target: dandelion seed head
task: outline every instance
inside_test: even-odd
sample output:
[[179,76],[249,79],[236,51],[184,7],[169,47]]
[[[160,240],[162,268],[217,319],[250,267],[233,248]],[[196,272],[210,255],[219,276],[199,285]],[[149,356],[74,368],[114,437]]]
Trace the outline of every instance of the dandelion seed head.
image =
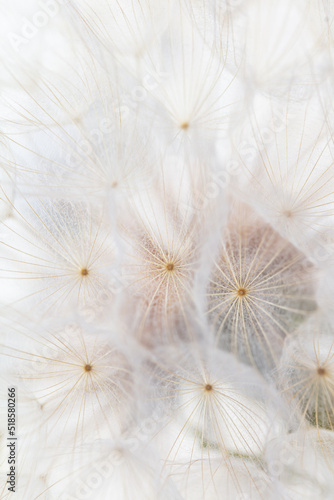
[[[146,500],[202,500],[331,498],[334,487],[334,335],[332,310],[334,201],[333,84],[333,13],[328,0],[73,0],[18,0],[13,8],[0,7],[0,31],[5,42],[0,50],[0,387],[15,387],[19,459],[17,463],[18,498],[108,498]],[[9,496],[5,448],[8,424],[0,427],[0,498]],[[13,402],[0,405],[0,421],[12,423]]]

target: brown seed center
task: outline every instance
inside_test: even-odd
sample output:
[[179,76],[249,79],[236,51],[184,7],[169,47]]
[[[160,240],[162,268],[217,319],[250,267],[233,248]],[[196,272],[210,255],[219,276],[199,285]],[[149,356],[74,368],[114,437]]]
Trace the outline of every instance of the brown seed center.
[[237,295],[241,297],[246,295],[247,292],[245,288],[239,288],[237,292]]
[[174,268],[174,264],[172,263],[167,263],[166,268],[168,271],[172,271]]
[[206,384],[205,389],[208,393],[209,392],[213,390],[213,388],[211,384]]
[[183,122],[181,125],[181,129],[185,130],[189,128],[189,123],[187,122]]
[[88,270],[86,268],[82,268],[80,272],[82,276],[87,276],[88,274]]
[[90,364],[86,364],[84,368],[86,372],[90,372],[92,370],[92,366]]
[[320,367],[318,367],[317,372],[319,376],[324,376],[326,374],[326,370],[324,368]]

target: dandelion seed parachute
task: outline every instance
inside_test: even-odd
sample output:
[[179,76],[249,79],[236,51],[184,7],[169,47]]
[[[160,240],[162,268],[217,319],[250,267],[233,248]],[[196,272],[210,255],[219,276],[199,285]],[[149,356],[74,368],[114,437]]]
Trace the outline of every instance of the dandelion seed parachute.
[[247,206],[234,202],[231,206],[226,228],[223,233],[218,253],[215,258],[207,292],[208,312],[209,320],[214,328],[218,345],[232,352],[245,362],[249,363],[264,372],[270,371],[278,362],[285,337],[292,333],[316,307],[314,280],[314,267],[300,251],[283,238],[268,224]]
[[[73,54],[74,42],[70,43],[69,33],[71,33],[69,22],[60,6],[55,4],[53,12],[49,11],[50,15],[41,7],[39,2],[33,0],[28,4],[23,1],[19,0],[13,5],[1,5],[1,31],[3,35],[3,43],[1,47],[1,83],[3,87],[17,87],[21,86],[33,90],[34,86],[38,85],[39,79],[49,72],[54,71],[54,76],[58,70],[61,74],[67,66],[70,58]],[[21,15],[17,14],[19,10]]]
[[131,71],[135,71],[141,63],[141,58],[150,46],[157,42],[161,34],[167,27],[172,15],[174,0],[168,0],[164,2],[160,0],[144,0],[140,2],[129,0],[102,0],[97,3],[90,0],[79,1],[69,1],[69,12],[77,28],[78,32],[92,39],[90,44],[98,59],[103,48],[122,65]]
[[[270,478],[263,470],[257,468],[251,463],[247,464],[247,470],[243,465],[241,460],[237,458],[231,459],[231,463],[232,473],[223,460],[214,458],[214,459],[195,460],[191,463],[187,463],[174,466],[171,476],[182,493],[182,499],[187,500],[231,500],[244,497],[251,500],[259,500],[265,498],[274,498],[277,491]],[[238,478],[238,485],[235,484],[234,473]]]
[[243,11],[245,4],[245,0],[215,0],[208,2],[205,0],[197,0],[187,4],[194,27],[196,27],[206,43],[210,47],[216,47],[217,54],[223,49],[226,54],[226,63],[227,67],[236,70],[240,67],[243,56],[243,49],[241,41],[243,40],[242,29],[245,27],[243,22],[244,16]]
[[148,95],[141,105],[141,110],[159,134],[162,146],[176,154],[203,159],[210,153],[210,147],[214,147],[215,141],[226,141],[227,131],[235,125],[243,98],[243,90],[237,78],[237,71],[230,71],[225,64],[227,56],[225,46],[218,49],[212,44],[208,45],[194,29],[190,15],[180,4],[176,9],[177,15],[174,22],[170,24],[158,43],[147,50],[139,75],[142,79],[147,75],[160,75],[157,84],[148,86]]
[[9,219],[1,222],[2,231],[1,244],[3,251],[1,258],[1,281],[8,286],[4,290],[3,299],[7,304],[14,303],[30,308],[30,312],[40,317],[47,314],[56,315],[61,309],[65,316],[73,308],[83,307],[93,300],[101,289],[107,290],[108,282],[106,272],[115,257],[115,246],[106,228],[106,220],[101,206],[93,207],[84,203],[54,202],[47,200],[35,200],[31,202],[22,198],[13,206],[13,216]]
[[[4,152],[4,171],[15,178],[17,184],[27,196],[44,196],[54,198],[105,200],[116,210],[122,199],[131,196],[132,191],[146,188],[154,179],[157,148],[151,132],[136,109],[132,109],[127,103],[129,80],[119,69],[115,69],[113,61],[106,63],[103,68],[88,53],[79,57],[78,83],[73,82],[73,89],[80,104],[76,103],[67,92],[60,91],[58,96],[53,95],[53,90],[41,88],[46,98],[54,100],[55,109],[53,113],[43,101],[34,104],[34,110],[21,109],[18,105],[13,104],[14,109],[30,122],[30,127],[17,127],[16,133],[10,135],[10,145],[15,158]],[[113,203],[116,197],[119,203]],[[28,94],[27,98],[33,101]]]
[[334,339],[331,315],[327,315],[322,312],[319,312],[302,325],[298,330],[295,335],[286,341],[278,373],[278,378],[282,392],[290,403],[302,428],[306,426],[306,428],[315,427],[318,433],[319,451],[334,465],[332,454],[332,444],[327,445],[327,434],[320,431],[323,429],[333,431],[334,427]]
[[129,355],[131,347],[125,352],[113,332],[99,331],[94,332],[75,324],[66,324],[58,330],[50,330],[38,328],[32,321],[25,326],[14,322],[7,332],[11,340],[1,344],[1,360],[11,358],[15,363],[10,369],[11,380],[19,385],[20,391],[32,394],[41,406],[42,410],[38,420],[34,422],[33,429],[36,434],[47,432],[48,445],[66,445],[68,452],[87,439],[106,438],[117,435],[134,419],[133,414],[140,409],[136,405],[136,385],[139,379],[135,379],[134,366]]
[[247,88],[254,92],[259,92],[266,95],[283,96],[287,93],[290,85],[302,85],[309,84],[315,74],[321,73],[321,64],[319,69],[315,67],[319,58],[318,38],[312,29],[311,7],[302,2],[292,2],[285,0],[278,3],[273,0],[253,0],[245,3],[244,14],[244,29],[241,34],[243,52],[243,70],[241,74],[247,83]]
[[61,500],[73,500],[82,496],[102,500],[109,497],[145,500],[183,500],[167,476],[161,476],[161,469],[155,449],[148,442],[144,432],[139,429],[137,433],[121,435],[117,438],[92,441],[88,440],[71,455],[65,453],[60,456],[54,455],[49,488],[53,498]]
[[[272,99],[263,106],[255,107],[251,114],[249,127],[246,127],[241,135],[246,141],[247,147],[240,147],[239,158],[242,163],[242,170],[249,182],[248,188],[249,198],[263,215],[281,234],[298,247],[307,255],[314,257],[324,241],[326,232],[333,226],[333,156],[325,109],[319,97],[314,92],[310,99],[297,103],[289,96],[283,101],[280,112]],[[240,190],[247,198],[247,193],[242,186]],[[264,110],[267,116],[264,120]]]
[[143,189],[154,180],[155,159],[150,144],[150,138],[140,126],[140,120],[134,115],[129,119],[129,111],[124,107],[115,108],[113,101],[109,100],[92,104],[90,112],[81,117],[80,121],[74,121],[68,126],[61,129],[35,132],[30,138],[29,142],[16,143],[17,161],[10,171],[15,171],[23,191],[30,195],[36,193],[55,198],[66,198],[71,200],[89,198],[93,200],[119,198],[131,196],[132,191],[139,188]]
[[201,237],[206,229],[202,224],[203,214],[194,212],[190,203],[192,199],[192,183],[189,178],[190,174],[184,164],[179,172],[175,168],[172,172],[162,170],[160,176],[162,180],[148,192],[134,198],[124,216],[119,219],[119,231],[124,243],[124,257],[123,268],[125,288],[124,296],[127,308],[130,300],[135,312],[131,328],[135,333],[136,337],[146,344],[151,345],[168,342],[180,337],[188,339],[192,337],[192,329],[196,315],[196,288],[195,277],[200,267]]
[[77,34],[66,15],[64,5],[60,5],[61,0],[52,2],[40,2],[33,0],[28,3],[20,1],[10,6],[2,4],[0,10],[2,40],[0,56],[2,95],[0,106],[0,117],[5,120],[6,133],[18,134],[20,126],[25,126],[27,131],[31,126],[34,116],[42,117],[45,123],[50,123],[57,117],[59,123],[66,118],[66,113],[60,114],[59,102],[66,102],[67,110],[75,108],[82,109],[82,100],[78,99],[77,89],[84,83],[79,74],[80,66],[79,62],[87,50],[84,44],[78,43]]
[[[184,464],[184,480],[186,487],[188,482],[187,475],[191,473],[191,465],[197,461],[201,472],[199,477],[203,482],[201,486],[203,492],[207,478],[204,472],[209,470],[214,477],[218,459],[226,467],[232,484],[240,493],[242,488],[239,482],[240,476],[237,470],[242,467],[251,481],[257,482],[251,475],[253,465],[258,474],[266,469],[262,461],[262,453],[266,442],[270,435],[279,432],[284,412],[284,407],[273,390],[250,368],[240,364],[229,354],[197,344],[181,344],[174,348],[166,348],[158,352],[156,362],[152,362],[152,376],[156,381],[156,387],[152,392],[152,404],[161,416],[159,431],[155,436],[157,444],[164,459],[164,466],[173,474],[180,464]],[[236,458],[239,466],[235,467]]]

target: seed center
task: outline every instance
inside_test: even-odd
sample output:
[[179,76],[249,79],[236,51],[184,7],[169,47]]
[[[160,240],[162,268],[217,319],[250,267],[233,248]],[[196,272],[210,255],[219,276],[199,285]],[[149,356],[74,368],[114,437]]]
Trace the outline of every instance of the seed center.
[[287,211],[286,209],[283,213],[284,216],[288,218],[292,218],[293,217],[293,213],[292,210],[287,209]]
[[90,372],[92,370],[92,366],[90,364],[86,364],[84,368],[86,372]]
[[172,263],[167,263],[166,265],[166,269],[169,271],[173,271],[174,267],[174,264]]
[[82,276],[86,276],[88,275],[88,271],[87,268],[82,268],[80,272],[80,273]]
[[208,393],[209,392],[213,390],[213,388],[211,384],[207,384],[205,385],[205,389]]
[[326,374],[326,370],[324,368],[320,367],[318,367],[317,372],[319,376],[324,376]]
[[237,295],[241,297],[246,295],[247,291],[246,289],[241,287],[241,289],[240,287],[237,291]]

